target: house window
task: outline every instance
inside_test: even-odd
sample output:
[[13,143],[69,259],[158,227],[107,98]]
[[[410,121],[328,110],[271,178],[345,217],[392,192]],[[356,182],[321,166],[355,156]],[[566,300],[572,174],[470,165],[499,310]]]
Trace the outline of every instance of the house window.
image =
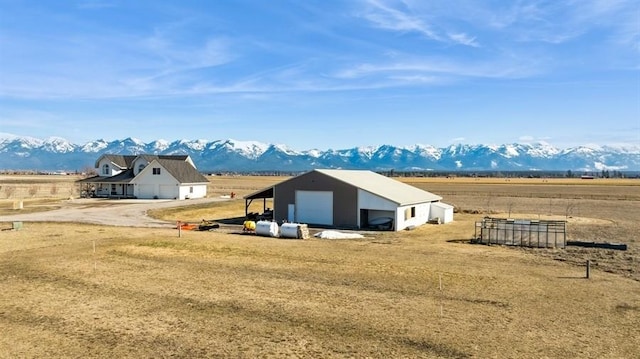
[[161,173],[161,168],[153,168],[153,175],[160,175]]
[[140,172],[145,168],[145,164],[140,164],[138,169],[138,173]]
[[109,166],[108,164],[104,164],[103,167],[103,174],[105,175],[109,175]]
[[116,195],[117,193],[116,189],[116,185],[115,184],[111,184],[111,193],[112,195]]
[[190,193],[193,193],[193,187],[190,187],[189,191],[190,189]]
[[405,220],[412,219],[410,218],[415,218],[416,214],[415,207],[405,208]]

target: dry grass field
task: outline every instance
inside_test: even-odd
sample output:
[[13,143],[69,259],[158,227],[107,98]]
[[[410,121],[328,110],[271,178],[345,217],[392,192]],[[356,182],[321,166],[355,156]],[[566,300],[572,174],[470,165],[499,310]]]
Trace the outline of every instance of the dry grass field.
[[[519,180],[402,178],[406,182],[442,195],[445,201],[459,208],[454,223],[395,233],[367,233],[363,240],[287,240],[241,235],[238,227],[226,225],[212,232],[183,231],[181,237],[172,229],[128,228],[69,223],[26,223],[22,231],[0,231],[0,357],[225,357],[526,358],[637,358],[640,339],[640,284],[638,240],[640,211],[640,181]],[[512,217],[569,218],[569,239],[624,242],[631,248],[625,252],[597,249],[531,250],[469,244],[474,222],[489,214],[498,216],[510,213]],[[228,219],[244,215],[244,200],[237,199],[225,202],[156,211],[152,215],[169,220]],[[242,196],[284,179],[269,177],[211,177],[210,195],[217,196],[234,192]],[[591,279],[584,279],[586,258],[593,261]],[[0,201],[6,212],[11,198]]]

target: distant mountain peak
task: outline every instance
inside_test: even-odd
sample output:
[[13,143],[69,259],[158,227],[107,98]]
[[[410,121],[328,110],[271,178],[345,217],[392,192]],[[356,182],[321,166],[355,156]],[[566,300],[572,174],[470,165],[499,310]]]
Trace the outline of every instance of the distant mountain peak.
[[92,166],[100,155],[105,153],[124,154],[189,154],[201,171],[258,171],[263,170],[304,171],[316,168],[328,168],[412,171],[427,170],[455,171],[514,170],[598,171],[603,170],[640,171],[640,145],[604,146],[589,144],[560,150],[545,141],[492,145],[456,143],[441,149],[425,143],[401,147],[387,144],[337,149],[296,151],[283,144],[268,144],[263,142],[231,139],[209,141],[204,139],[192,140],[183,139],[172,141],[160,139],[147,143],[131,137],[110,141],[98,139],[80,145],[71,143],[64,138],[52,137],[44,140],[31,137],[0,134],[0,168],[7,169],[64,170],[76,170]]

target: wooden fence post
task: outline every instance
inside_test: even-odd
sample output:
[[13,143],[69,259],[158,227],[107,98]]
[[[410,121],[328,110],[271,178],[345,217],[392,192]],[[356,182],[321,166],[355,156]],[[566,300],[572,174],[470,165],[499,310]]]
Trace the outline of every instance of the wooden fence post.
[[590,260],[587,260],[586,263],[586,279],[589,279],[590,277]]

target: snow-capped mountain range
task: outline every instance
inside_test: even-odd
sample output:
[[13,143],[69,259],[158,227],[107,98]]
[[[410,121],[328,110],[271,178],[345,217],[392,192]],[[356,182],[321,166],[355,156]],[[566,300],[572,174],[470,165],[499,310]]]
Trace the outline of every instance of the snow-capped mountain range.
[[158,140],[147,143],[133,138],[112,141],[96,140],[83,144],[74,144],[62,138],[56,137],[45,139],[16,136],[0,136],[0,169],[58,171],[74,171],[93,167],[96,160],[101,154],[189,154],[201,171],[301,171],[317,168],[330,168],[411,171],[431,170],[436,171],[484,171],[489,170],[512,171],[533,171],[537,170],[554,171],[600,171],[605,170],[640,171],[640,144],[635,146],[604,146],[590,145],[561,149],[544,142],[495,145],[478,145],[458,144],[443,148],[418,144],[406,147],[386,145],[340,149],[295,151],[284,145],[263,143],[254,141],[220,140],[178,140],[173,142]]

